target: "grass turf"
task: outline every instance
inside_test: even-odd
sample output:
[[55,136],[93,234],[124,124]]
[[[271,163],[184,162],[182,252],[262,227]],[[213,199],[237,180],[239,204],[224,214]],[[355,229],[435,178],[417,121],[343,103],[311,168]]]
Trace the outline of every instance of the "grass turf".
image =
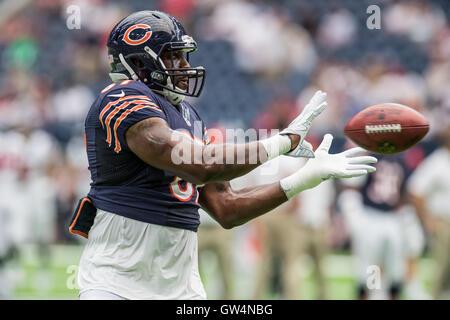
[[[16,260],[9,263],[5,271],[10,283],[13,287],[9,298],[14,299],[77,299],[76,276],[77,266],[83,249],[82,245],[55,245],[50,247],[50,255],[44,259],[35,246],[24,247]],[[328,255],[325,264],[327,299],[344,300],[355,298],[355,285],[353,277],[351,256],[347,253],[335,253]],[[202,256],[201,274],[209,299],[220,299],[221,286],[218,274],[218,264],[213,254]],[[301,299],[315,299],[317,295],[313,267],[310,261],[306,258],[299,260],[299,277],[298,282]],[[247,275],[255,274],[254,270],[238,270],[234,268],[233,290],[235,299],[252,299],[253,279]],[[418,278],[429,293],[433,271],[433,261],[425,257],[420,261]],[[263,299],[277,299],[281,298],[279,294],[272,292],[265,295]]]

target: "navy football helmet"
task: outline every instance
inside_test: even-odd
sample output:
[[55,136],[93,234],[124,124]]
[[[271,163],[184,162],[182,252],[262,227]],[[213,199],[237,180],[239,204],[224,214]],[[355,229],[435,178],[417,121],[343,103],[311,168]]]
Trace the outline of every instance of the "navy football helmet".
[[[175,105],[183,101],[186,96],[198,97],[203,89],[205,74],[205,70],[202,66],[185,68],[166,68],[160,56],[166,52],[182,51],[186,56],[186,60],[189,61],[189,53],[197,50],[197,45],[193,38],[187,35],[182,25],[173,17],[163,12],[157,11],[140,11],[130,15],[118,22],[111,32],[107,43],[109,59],[111,69],[110,78],[115,82],[128,79],[139,80],[145,83],[153,90],[161,94],[170,102]],[[184,90],[176,86],[175,77],[180,77],[188,80],[188,86]]]

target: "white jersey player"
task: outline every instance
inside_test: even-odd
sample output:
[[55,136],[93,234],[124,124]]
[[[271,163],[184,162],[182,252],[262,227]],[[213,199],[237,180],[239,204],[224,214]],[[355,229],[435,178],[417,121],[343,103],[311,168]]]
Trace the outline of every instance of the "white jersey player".
[[[432,255],[435,264],[432,295],[434,299],[450,298],[450,173],[449,169],[450,165],[450,124],[441,126],[443,142],[443,146],[435,151],[426,158],[412,175],[408,183],[408,189],[421,221],[430,237],[431,243]],[[448,121],[448,117],[443,121]]]

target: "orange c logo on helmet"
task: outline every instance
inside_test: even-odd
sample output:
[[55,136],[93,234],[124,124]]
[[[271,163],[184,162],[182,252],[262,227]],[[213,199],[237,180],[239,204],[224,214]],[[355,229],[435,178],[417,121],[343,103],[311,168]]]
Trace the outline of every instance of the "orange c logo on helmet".
[[[132,26],[127,29],[123,37],[123,41],[130,45],[139,45],[143,43],[149,39],[151,37],[152,33],[151,28],[149,25],[145,24],[138,24]],[[137,29],[142,29],[146,32],[145,33],[141,32],[135,32],[134,39],[130,39],[130,34]]]

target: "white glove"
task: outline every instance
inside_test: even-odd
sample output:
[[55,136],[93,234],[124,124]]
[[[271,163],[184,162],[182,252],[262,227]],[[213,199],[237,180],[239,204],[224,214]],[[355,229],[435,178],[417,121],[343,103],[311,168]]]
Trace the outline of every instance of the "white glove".
[[314,153],[312,145],[308,142],[308,141],[304,140],[301,142],[299,142],[298,146],[293,150],[285,154],[287,156],[295,157],[314,158]]
[[337,154],[328,154],[333,138],[332,134],[326,134],[322,142],[315,152],[315,158],[310,160],[298,171],[292,175],[285,178],[280,181],[280,185],[287,197],[289,199],[301,191],[315,187],[323,181],[332,178],[350,178],[364,175],[376,171],[375,167],[369,165],[377,162],[377,158],[370,156],[356,156],[368,151],[359,147],[350,149]]
[[314,95],[309,102],[305,107],[300,115],[290,123],[288,127],[280,132],[281,135],[290,134],[296,134],[300,136],[300,141],[297,147],[293,150],[284,155],[295,157],[299,157],[314,158],[314,153],[312,147],[309,143],[304,141],[305,138],[311,126],[311,122],[327,107],[327,103],[325,101],[326,97],[326,93],[319,90]]
[[[314,95],[299,116],[290,123],[288,127],[283,130],[279,134],[264,140],[259,141],[263,144],[268,156],[267,161],[283,154],[294,157],[299,157],[314,158],[314,153],[311,144],[304,140],[311,125],[312,120],[318,116],[323,111],[327,105],[325,101],[326,93],[319,90]],[[291,147],[291,140],[286,134],[295,134],[300,136],[300,141],[298,145],[294,150],[290,151]]]

